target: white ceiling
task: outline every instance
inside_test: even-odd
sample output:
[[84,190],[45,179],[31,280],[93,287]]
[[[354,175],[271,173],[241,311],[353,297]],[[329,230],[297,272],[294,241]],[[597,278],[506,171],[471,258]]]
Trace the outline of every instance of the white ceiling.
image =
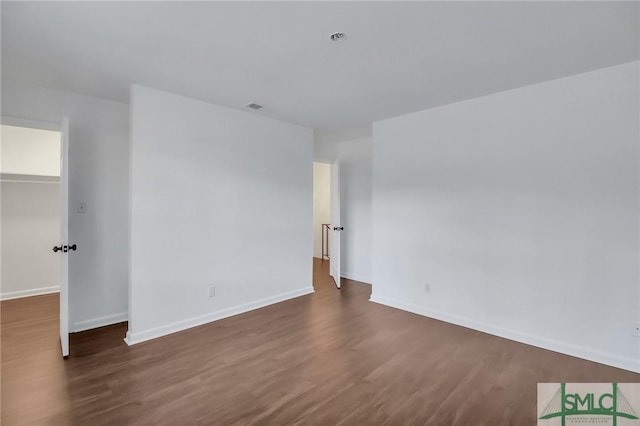
[[[237,108],[253,101],[267,106],[257,113],[310,127],[329,129],[363,125],[373,121],[517,87],[639,59],[640,3],[636,2],[179,2],[2,2],[2,77],[128,102],[130,83],[137,83]],[[343,43],[329,42],[330,33],[343,30],[349,38]]]

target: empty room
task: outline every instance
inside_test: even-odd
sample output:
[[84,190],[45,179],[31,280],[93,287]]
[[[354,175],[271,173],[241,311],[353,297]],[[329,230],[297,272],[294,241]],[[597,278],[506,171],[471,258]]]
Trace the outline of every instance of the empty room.
[[640,1],[289,1],[1,1],[1,148],[0,416],[2,425],[541,425],[640,425]]

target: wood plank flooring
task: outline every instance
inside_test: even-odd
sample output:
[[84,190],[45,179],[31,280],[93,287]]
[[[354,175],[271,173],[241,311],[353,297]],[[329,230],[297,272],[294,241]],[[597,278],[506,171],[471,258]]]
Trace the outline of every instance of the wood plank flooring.
[[316,293],[131,347],[124,345],[125,323],[72,335],[70,359],[63,361],[59,353],[57,296],[49,295],[1,302],[1,416],[3,425],[277,425],[300,424],[329,425],[534,425],[536,421],[536,382],[640,382],[640,375],[506,340],[369,302],[370,286],[345,279],[342,290],[337,290],[328,276],[328,263],[316,259],[313,267]]

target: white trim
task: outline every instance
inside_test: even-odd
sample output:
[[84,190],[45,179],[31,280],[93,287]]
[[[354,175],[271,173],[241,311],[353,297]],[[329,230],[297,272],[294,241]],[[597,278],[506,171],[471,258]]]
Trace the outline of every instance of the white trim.
[[52,286],[50,287],[45,287],[33,289],[18,291],[0,293],[0,300],[8,300],[27,297],[42,295],[47,294],[56,293],[60,291],[60,286]]
[[336,159],[336,158],[330,159],[332,158],[326,157],[319,156],[321,157],[316,157],[314,156],[313,162],[324,164],[328,164],[329,165],[333,163]]
[[79,332],[110,325],[128,321],[128,312],[119,312],[121,313],[112,314],[104,316],[86,320],[78,321],[74,323],[72,328],[72,332]]
[[175,322],[162,326],[135,333],[128,331],[124,340],[129,346],[198,326],[218,320],[233,316],[274,304],[298,297],[314,293],[313,287],[309,287],[288,292],[229,308],[199,316]]
[[59,184],[59,182],[57,181],[34,180],[12,180],[0,179],[1,184],[2,183],[24,183],[45,184]]
[[363,275],[355,274],[348,272],[344,271],[341,271],[341,277],[347,279],[360,282],[367,284],[371,283],[371,278]]
[[588,348],[524,333],[480,322],[464,317],[405,303],[395,299],[376,296],[372,294],[369,301],[450,323],[511,340],[579,358],[635,372],[640,373],[640,360]]
[[18,174],[4,173],[0,173],[0,182],[21,183],[37,183],[60,184],[60,176],[32,175]]
[[24,118],[5,116],[0,116],[0,124],[5,125],[17,127],[21,127],[44,130],[56,131],[61,132],[61,127],[60,122],[52,122],[40,120],[35,120]]

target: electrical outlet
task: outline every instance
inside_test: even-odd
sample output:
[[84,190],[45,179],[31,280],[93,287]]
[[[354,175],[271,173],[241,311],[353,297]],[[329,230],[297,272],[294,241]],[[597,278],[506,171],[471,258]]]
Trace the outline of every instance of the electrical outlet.
[[210,298],[214,298],[215,296],[215,286],[209,286],[208,291],[208,297]]
[[80,214],[85,214],[86,212],[86,202],[79,202],[77,208],[77,213]]
[[425,283],[424,286],[424,291],[427,293],[429,293],[431,289],[431,285],[429,283]]

